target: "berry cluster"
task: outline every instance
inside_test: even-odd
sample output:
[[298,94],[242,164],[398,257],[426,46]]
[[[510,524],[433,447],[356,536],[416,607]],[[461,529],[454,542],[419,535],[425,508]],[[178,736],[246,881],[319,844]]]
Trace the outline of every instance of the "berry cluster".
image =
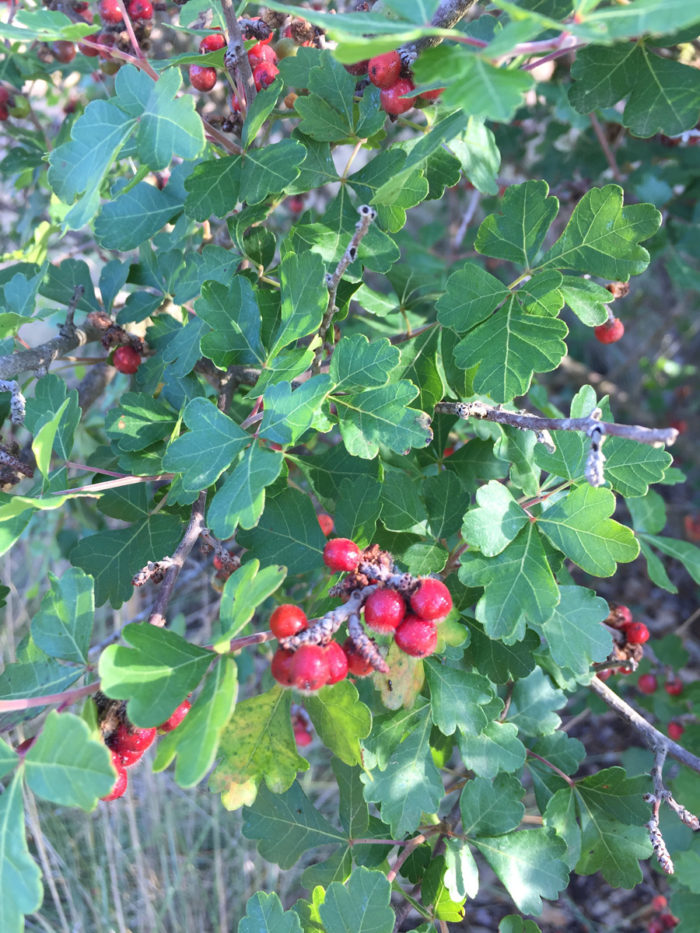
[[615,635],[613,651],[608,660],[622,662],[622,666],[618,668],[610,667],[597,673],[600,679],[606,680],[614,673],[629,674],[636,670],[643,655],[643,645],[650,639],[650,633],[648,628],[644,623],[633,620],[631,612],[627,606],[621,605],[613,608],[605,621],[614,631]]
[[[387,113],[394,116],[404,113],[413,108],[416,103],[415,97],[408,97],[415,89],[411,73],[398,51],[394,50],[364,61],[346,67],[351,74],[360,76],[367,74],[370,82],[380,89],[380,104]],[[419,92],[417,96],[423,100],[432,101],[439,97],[444,88]]]
[[[347,676],[364,677],[376,670],[387,674],[389,669],[375,641],[364,630],[359,616],[362,611],[366,627],[380,635],[391,636],[402,652],[421,659],[433,653],[437,643],[437,623],[446,617],[453,605],[449,591],[443,582],[433,577],[416,578],[408,574],[396,574],[392,557],[374,545],[362,551],[353,540],[335,537],[326,543],[323,554],[324,562],[331,572],[348,574],[329,593],[344,600],[344,605],[311,622],[300,607],[293,604],[278,605],[270,617],[270,629],[281,644],[272,658],[271,673],[280,684],[308,693],[338,682]],[[349,634],[342,646],[331,637],[345,621]]]
[[176,709],[167,720],[158,727],[146,728],[136,728],[122,717],[116,728],[106,738],[106,743],[111,753],[112,763],[117,773],[117,778],[113,787],[109,794],[100,799],[111,801],[123,796],[127,788],[128,780],[127,769],[136,763],[153,743],[158,732],[165,733],[173,731],[181,724],[191,707],[191,703],[186,699]]
[[676,927],[680,921],[668,909],[668,903],[666,898],[662,895],[657,895],[652,899],[651,906],[652,910],[656,916],[651,919],[647,927],[648,933],[663,933]]

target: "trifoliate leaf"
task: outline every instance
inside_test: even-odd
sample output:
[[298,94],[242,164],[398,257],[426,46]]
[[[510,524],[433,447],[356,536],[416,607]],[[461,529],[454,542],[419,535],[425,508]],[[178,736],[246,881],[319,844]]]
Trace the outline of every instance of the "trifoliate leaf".
[[433,438],[428,416],[408,405],[417,396],[418,390],[412,383],[401,380],[386,387],[368,390],[357,395],[345,396],[332,396],[338,410],[340,431],[349,454],[366,459],[373,459],[378,453],[380,444],[385,445],[397,453],[403,453],[414,447],[419,448],[427,446]]
[[510,772],[516,771],[524,765],[526,754],[525,747],[517,737],[517,728],[514,724],[491,721],[479,735],[462,734],[458,729],[458,746],[466,767],[482,777],[491,779],[501,771]]
[[249,839],[257,841],[257,847],[261,856],[285,869],[291,868],[306,851],[321,845],[336,844],[346,842],[345,836],[333,827],[310,802],[297,782],[293,781],[289,789],[284,792],[272,792],[262,785],[254,804],[245,807],[243,814],[243,833]]
[[327,889],[325,899],[319,910],[325,933],[392,933],[396,920],[394,913],[390,906],[391,886],[383,872],[374,871],[362,866],[354,869],[346,885],[334,881]]
[[477,507],[470,510],[464,517],[462,532],[465,541],[488,557],[496,556],[504,550],[528,521],[528,517],[522,508],[518,505],[507,487],[500,483],[493,481],[478,489],[476,497]]
[[376,339],[371,342],[363,334],[355,334],[347,337],[338,344],[332,356],[330,367],[330,376],[336,391],[351,392],[386,385],[392,372],[396,369],[401,361],[401,355],[398,349],[390,344],[389,340],[385,338]]
[[9,931],[20,931],[24,929],[24,915],[37,911],[42,903],[43,891],[41,881],[41,872],[31,856],[27,845],[24,820],[24,810],[22,792],[22,771],[18,770],[0,797],[0,885],[3,895],[0,899],[0,928]]
[[358,692],[354,685],[346,680],[334,685],[322,688],[319,692],[305,698],[304,705],[321,740],[341,761],[348,765],[362,764],[362,756],[359,740],[368,736],[371,730],[372,719],[369,708],[359,700]]
[[267,803],[291,787],[298,772],[308,769],[308,762],[297,754],[290,718],[291,693],[275,686],[270,690],[238,704],[234,715],[222,732],[220,742],[220,762],[209,781],[211,789],[221,795],[223,805],[230,811],[254,803],[263,780],[272,793],[262,799]]
[[488,718],[483,707],[495,698],[487,677],[457,668],[453,668],[434,660],[428,660],[425,664],[427,681],[430,688],[432,720],[444,735],[452,735],[458,727],[463,732],[479,734],[487,724]]
[[537,530],[529,522],[506,549],[495,558],[488,558],[473,552],[466,552],[461,556],[460,580],[468,586],[485,586],[485,592],[477,604],[476,617],[484,626],[485,633],[491,638],[499,639],[508,645],[524,639],[526,622],[542,624],[550,617],[560,598],[558,589]]
[[425,698],[418,696],[415,701],[414,705],[408,708],[404,707],[393,713],[375,717],[372,732],[363,743],[365,750],[369,752],[372,757],[373,765],[383,771],[387,766],[391,756],[401,742],[412,732],[426,729],[430,719],[429,703]]
[[[225,414],[220,411],[212,401],[202,398],[195,398],[190,401],[183,412],[183,420],[190,430],[175,440],[168,448],[163,458],[163,469],[182,474],[183,488],[198,491],[212,484],[250,442],[250,436]],[[206,457],[201,456],[206,450]]]
[[122,636],[132,647],[121,645],[110,645],[102,653],[99,664],[102,690],[110,697],[129,700],[127,709],[130,720],[139,727],[157,726],[166,721],[175,709],[200,682],[212,661],[212,653],[187,641],[175,632],[145,623],[131,623],[123,629]]
[[526,268],[532,266],[549,228],[557,214],[559,206],[558,198],[548,195],[548,185],[543,181],[530,181],[507,188],[501,201],[499,213],[490,215],[481,224],[475,242],[476,249],[482,254],[511,261]]
[[465,619],[470,638],[467,654],[477,669],[495,683],[505,683],[509,680],[517,680],[527,675],[533,668],[535,664],[533,652],[540,645],[540,640],[533,630],[527,630],[524,640],[509,646],[498,640],[492,640],[485,635],[480,625],[470,619]]
[[47,655],[78,663],[86,663],[94,619],[94,605],[93,580],[77,568],[70,568],[59,578],[49,572],[50,589],[43,598],[40,609],[31,621],[31,630],[34,641]]
[[[420,168],[415,168],[407,173],[400,171],[407,161],[406,153],[399,149],[390,149],[381,153],[347,180],[362,202],[374,204],[377,209],[377,224],[391,232],[398,232],[406,225],[406,211],[427,198],[429,191],[428,183]],[[400,185],[396,187],[397,176],[401,178]]]
[[608,518],[615,511],[615,498],[612,492],[606,488],[583,485],[573,489],[568,495],[542,514],[537,523],[540,529],[558,549],[588,573],[598,576],[611,576],[616,572],[617,562],[624,563],[634,560],[639,555],[639,545],[630,529]]
[[587,588],[575,586],[560,586],[561,600],[550,618],[542,625],[541,629],[553,658],[559,665],[572,671],[576,677],[588,680],[591,673],[591,664],[605,659],[612,650],[612,634],[602,623],[608,614],[608,604]]
[[617,492],[627,497],[641,496],[647,493],[650,485],[661,482],[673,459],[669,452],[630,440],[618,438],[609,438],[605,443],[605,478]]
[[513,689],[511,704],[508,712],[507,721],[515,724],[520,732],[530,735],[546,735],[555,731],[561,723],[560,718],[554,711],[563,707],[567,701],[566,695],[561,691],[554,688],[550,680],[538,666],[525,678],[518,680]]
[[302,928],[297,914],[292,911],[285,911],[277,893],[267,893],[263,891],[259,891],[249,899],[246,905],[246,913],[239,923],[238,928],[238,933],[302,933]]
[[48,715],[36,740],[25,756],[25,768],[27,784],[34,793],[47,800],[63,806],[76,806],[88,811],[94,808],[99,798],[109,793],[114,784],[115,776],[109,751],[103,743],[92,738],[87,725],[81,718],[70,713],[60,713],[53,709]]

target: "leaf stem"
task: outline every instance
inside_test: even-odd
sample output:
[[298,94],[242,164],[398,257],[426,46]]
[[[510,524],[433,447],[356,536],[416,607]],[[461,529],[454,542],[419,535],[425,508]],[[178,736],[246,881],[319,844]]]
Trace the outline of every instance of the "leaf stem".
[[99,688],[100,681],[95,681],[86,685],[59,693],[45,695],[37,697],[4,700],[0,700],[0,714],[8,712],[23,710],[53,704],[65,705],[96,692]]

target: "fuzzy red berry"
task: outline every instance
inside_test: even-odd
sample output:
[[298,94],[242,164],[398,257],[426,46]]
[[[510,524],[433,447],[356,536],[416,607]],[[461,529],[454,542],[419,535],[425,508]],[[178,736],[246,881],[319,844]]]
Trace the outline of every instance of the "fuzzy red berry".
[[312,734],[304,727],[298,727],[294,729],[294,736],[296,744],[300,747],[307,747],[312,741]]
[[664,688],[670,696],[679,696],[683,691],[683,683],[680,679],[672,678],[665,683]]
[[664,911],[667,906],[668,902],[666,897],[662,895],[656,895],[652,900],[650,906],[653,911],[657,912]]
[[119,756],[122,763],[126,768],[138,761],[155,739],[157,731],[155,727],[151,728],[135,728],[131,731],[126,724],[121,723],[112,739],[111,747]]
[[658,681],[654,674],[650,673],[640,675],[637,686],[641,693],[648,695],[655,693],[658,687]]
[[196,89],[203,92],[207,92],[213,89],[216,83],[217,77],[217,73],[215,67],[203,66],[194,64],[189,66],[189,77],[191,85]]
[[669,737],[675,741],[680,739],[684,732],[684,727],[678,722],[673,720],[668,723],[668,733]]
[[127,11],[131,20],[139,20],[146,21],[153,18],[153,8],[151,0],[131,0],[127,7]]
[[437,642],[437,630],[434,623],[415,616],[408,615],[395,631],[394,639],[399,648],[405,653],[414,657],[427,657],[434,652]]
[[664,930],[669,930],[675,928],[679,924],[680,920],[669,912],[665,912],[660,915],[659,919],[661,923]]
[[380,105],[389,115],[399,115],[411,109],[415,106],[415,102],[413,98],[407,98],[403,96],[410,93],[414,90],[413,82],[409,79],[399,79],[393,86],[383,89],[380,94]]
[[354,76],[360,76],[368,74],[369,60],[363,60],[353,64],[344,64],[346,71]]
[[256,90],[260,91],[270,86],[274,81],[280,70],[271,62],[263,61],[254,67],[253,72],[253,77],[255,84]]
[[597,677],[602,681],[606,681],[612,676],[613,670],[609,668],[605,669],[597,672]]
[[365,621],[370,628],[378,632],[389,633],[394,631],[403,619],[406,613],[406,607],[403,597],[393,589],[380,589],[371,594],[365,603],[364,610]]
[[594,328],[594,335],[598,341],[604,344],[608,344],[616,342],[620,340],[624,334],[625,329],[623,324],[618,318],[614,318]]
[[623,627],[623,630],[626,640],[629,644],[644,644],[650,639],[650,633],[646,625],[641,622],[633,622]]
[[401,58],[396,50],[376,56],[369,61],[367,71],[370,81],[376,86],[380,88],[386,89],[390,88],[396,84],[399,78],[402,66]]
[[200,52],[204,54],[207,53],[217,51],[225,47],[226,43],[224,36],[220,33],[214,33],[204,37],[201,41],[199,47]]
[[274,65],[278,64],[278,57],[274,49],[270,46],[263,42],[259,42],[250,48],[247,53],[251,68],[256,68],[254,67],[263,62],[267,62]]
[[128,345],[118,347],[114,353],[113,362],[114,367],[120,372],[126,374],[134,374],[139,368],[141,361],[141,357],[138,351]]
[[410,597],[410,604],[415,615],[422,619],[431,621],[444,618],[452,608],[452,598],[448,589],[444,583],[436,578],[427,577],[422,579],[419,586]]
[[308,620],[306,615],[300,607],[293,604],[283,604],[275,609],[271,615],[269,625],[272,632],[277,639],[289,637],[297,634],[308,626]]
[[[292,213],[297,214],[302,213],[305,207],[305,202],[303,197],[299,195],[289,197],[287,204]],[[330,533],[333,529],[333,523],[331,518],[330,524],[330,532],[324,532],[324,534]],[[319,515],[319,523],[321,524],[320,519]],[[323,531],[323,524],[321,526]]]
[[374,672],[374,669],[370,662],[360,654],[352,638],[348,637],[342,645],[342,649],[346,656],[348,665],[348,672],[353,676],[362,678],[368,676]]
[[329,673],[327,683],[331,685],[343,680],[347,675],[349,670],[348,659],[346,654],[341,646],[336,641],[332,641],[324,648],[326,661],[328,665]]
[[284,687],[291,687],[294,682],[294,678],[292,666],[295,652],[279,647],[273,656],[271,663],[271,673],[274,679]]
[[319,525],[324,535],[327,536],[333,532],[334,524],[332,517],[326,513],[318,513],[318,519]]
[[174,711],[168,719],[158,727],[161,732],[170,732],[177,728],[182,722],[189,712],[191,708],[191,704],[189,700],[185,699]]
[[349,539],[345,538],[336,538],[328,541],[324,547],[323,556],[323,561],[330,570],[334,572],[353,572],[357,570],[360,561],[361,553],[360,549],[356,543]]
[[318,645],[301,645],[294,653],[292,664],[293,684],[297,689],[303,692],[313,692],[318,690],[328,682],[329,676],[329,667],[324,649]]
[[99,7],[99,13],[103,22],[114,24],[122,23],[123,18],[117,0],[101,0]]
[[632,623],[633,619],[631,611],[626,605],[618,605],[612,612],[613,620],[616,627],[622,628]]
[[101,798],[104,801],[111,801],[124,795],[128,784],[128,777],[126,769],[119,756],[115,751],[111,751],[112,760],[112,764],[117,773],[117,778],[109,794]]
[[50,48],[53,55],[56,60],[62,63],[70,63],[76,57],[76,47],[71,41],[57,41],[50,44]]

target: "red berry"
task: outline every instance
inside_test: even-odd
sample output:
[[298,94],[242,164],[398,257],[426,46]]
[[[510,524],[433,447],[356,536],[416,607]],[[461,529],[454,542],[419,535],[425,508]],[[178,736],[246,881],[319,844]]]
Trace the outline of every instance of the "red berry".
[[596,672],[598,677],[601,681],[606,681],[612,676],[613,670],[609,668]]
[[271,673],[274,679],[283,686],[290,687],[293,685],[294,679],[292,667],[295,652],[279,647],[273,656],[271,664]]
[[354,642],[349,636],[342,645],[342,649],[346,656],[348,665],[348,673],[356,677],[366,677],[373,673],[374,669],[370,662],[365,659],[358,651]]
[[624,334],[624,325],[617,317],[594,328],[594,334],[597,340],[604,344],[608,344],[616,342],[620,340]]
[[118,728],[116,733],[112,740],[112,749],[117,752],[123,765],[128,767],[138,761],[155,739],[157,730],[153,728],[134,729],[132,732],[123,722]]
[[352,572],[357,570],[360,560],[361,552],[357,544],[350,539],[342,538],[336,538],[328,541],[324,547],[323,556],[323,561],[330,570],[334,572]]
[[665,896],[661,895],[657,895],[652,899],[650,907],[653,911],[658,912],[665,910],[667,906],[667,900]]
[[329,668],[324,649],[318,645],[301,645],[294,654],[294,658],[292,662],[293,684],[299,690],[305,692],[313,692],[318,690],[328,682],[329,676]]
[[414,657],[427,657],[434,652],[437,642],[437,629],[433,622],[409,615],[404,620],[395,631],[394,639],[399,648],[405,653]]
[[649,695],[655,693],[658,687],[658,681],[654,674],[650,673],[640,675],[637,685],[638,689],[644,694]]
[[214,33],[203,38],[200,43],[199,48],[200,52],[203,53],[213,52],[225,47],[226,43],[224,36],[220,33]]
[[675,429],[680,434],[686,433],[688,428],[688,422],[684,419],[672,419],[669,423],[670,427]]
[[247,54],[251,68],[253,68],[262,62],[267,62],[271,64],[276,65],[278,61],[278,56],[272,47],[263,42],[259,42],[249,49]]
[[133,374],[138,370],[141,360],[139,352],[129,345],[125,345],[117,348],[113,356],[113,364],[118,371],[125,374]]
[[668,725],[668,733],[669,737],[675,741],[680,739],[684,732],[684,728],[679,722],[675,721],[670,721]]
[[191,703],[186,698],[174,711],[168,719],[159,726],[160,732],[170,732],[177,728],[182,722],[190,710],[191,708]]
[[[95,57],[99,54],[99,50],[86,45],[82,41],[78,43],[78,49],[84,56],[91,57]],[[100,38],[98,34],[92,34],[83,38],[91,42],[99,42]]]
[[380,105],[389,115],[398,115],[406,112],[414,107],[415,103],[413,98],[406,98],[403,96],[414,90],[414,86],[412,81],[408,79],[399,79],[393,86],[383,89],[380,94]]
[[434,90],[421,91],[418,96],[424,100],[433,101],[437,99],[441,96],[445,89],[445,88],[432,89]]
[[126,769],[119,756],[115,751],[112,751],[112,764],[117,772],[117,777],[112,789],[109,794],[101,798],[104,801],[111,801],[120,797],[124,794],[127,788],[128,781],[128,777]]
[[74,44],[69,41],[58,41],[51,43],[50,48],[53,55],[56,60],[62,63],[69,63],[76,57],[76,49]]
[[683,683],[680,679],[672,678],[665,683],[664,688],[670,696],[679,696],[683,691]]
[[123,19],[121,11],[116,0],[101,0],[99,7],[100,16],[103,22],[114,24],[121,23]]
[[660,919],[654,918],[649,923],[647,927],[647,933],[664,933],[664,927]]
[[215,86],[217,78],[217,73],[215,67],[202,66],[194,64],[189,66],[189,77],[191,85],[196,89],[203,92],[208,92]]
[[659,918],[660,921],[664,930],[668,930],[674,928],[679,924],[680,920],[670,913],[665,911]]
[[396,50],[376,56],[369,61],[367,71],[370,81],[376,86],[380,88],[387,89],[394,86],[398,81],[402,66],[401,58]]
[[626,640],[629,644],[645,644],[649,639],[650,633],[646,625],[640,622],[633,622],[623,627],[623,630]]
[[235,112],[241,112],[241,105],[235,93],[232,93],[229,103],[232,111]]
[[[289,197],[288,202],[288,206],[291,212],[295,214],[299,214],[304,210],[305,206],[304,198],[299,195]],[[330,533],[333,529],[333,523],[331,518],[330,522],[330,532],[324,532],[324,534]],[[320,521],[320,515],[319,517],[319,523]],[[321,525],[323,531],[323,524],[322,526]]]
[[387,633],[393,632],[403,619],[406,612],[406,607],[403,597],[393,589],[379,589],[370,595],[365,603],[364,610],[365,621],[369,627],[375,631]]
[[153,8],[151,0],[130,0],[127,9],[129,16],[132,20],[141,20],[145,21],[153,18]]
[[448,589],[444,583],[436,578],[427,577],[422,579],[419,586],[410,597],[411,608],[417,617],[430,621],[444,618],[452,608],[452,598]]
[[110,59],[112,54],[111,49],[116,45],[116,38],[114,33],[108,32],[102,32],[97,35],[96,40],[100,45],[106,48],[98,50],[99,57],[103,59]]
[[273,83],[280,70],[272,63],[264,60],[254,67],[253,72],[253,77],[257,91],[259,91],[268,87]]
[[334,527],[334,523],[332,517],[325,513],[319,513],[318,517],[318,521],[321,529],[324,535],[327,536],[332,533]]
[[631,611],[626,605],[618,605],[612,612],[613,620],[616,627],[622,628],[632,623],[633,619]]
[[307,747],[312,741],[312,736],[306,728],[302,727],[298,727],[294,729],[294,736],[296,743],[299,747]]
[[360,76],[367,74],[369,66],[369,60],[363,60],[353,64],[345,64],[344,67],[351,75]]
[[272,632],[277,639],[289,637],[297,634],[308,626],[308,620],[306,615],[301,608],[293,604],[283,604],[275,609],[271,615],[269,624]]
[[347,656],[342,647],[336,641],[331,641],[324,649],[329,671],[328,684],[332,685],[342,680],[347,676],[349,668]]
[[0,85],[0,103],[4,104],[9,100],[10,94],[9,90],[7,87]]

